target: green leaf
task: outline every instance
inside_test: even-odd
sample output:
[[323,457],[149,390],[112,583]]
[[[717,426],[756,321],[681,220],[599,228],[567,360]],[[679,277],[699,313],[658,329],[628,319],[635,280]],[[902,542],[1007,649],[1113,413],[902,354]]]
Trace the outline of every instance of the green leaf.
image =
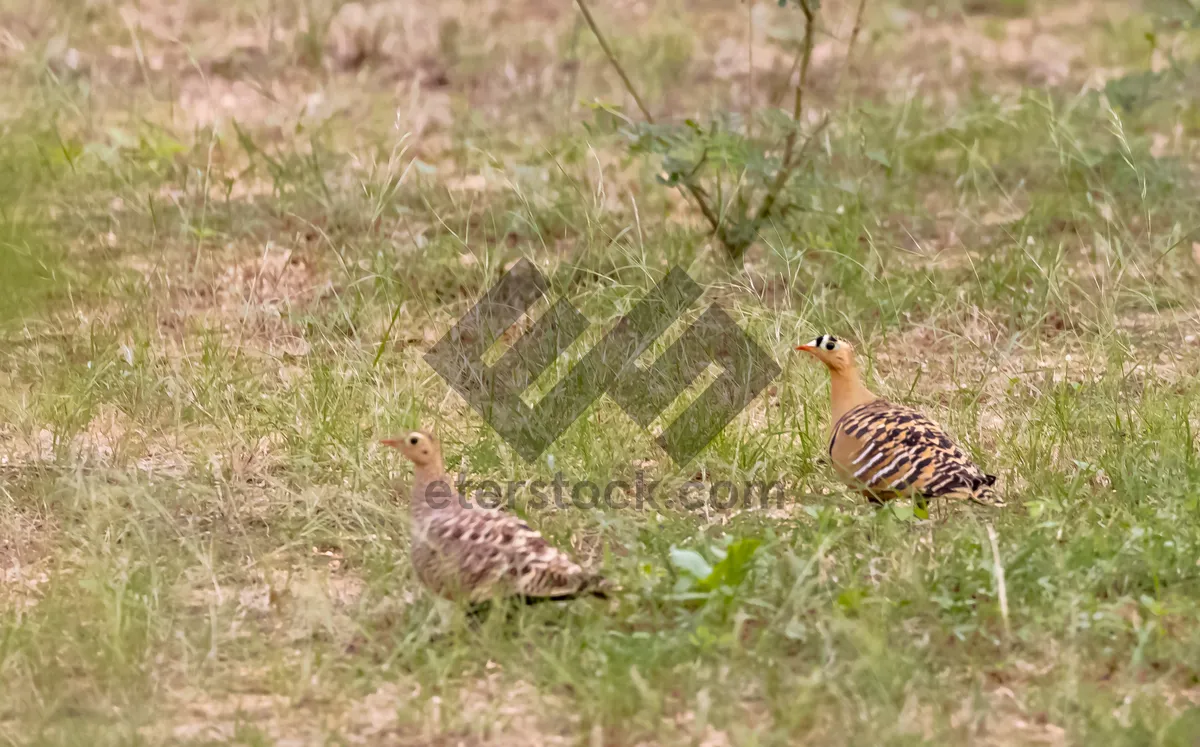
[[891,168],[891,164],[887,154],[883,151],[878,149],[872,149],[865,153],[866,157],[887,168]]
[[691,173],[695,168],[695,164],[691,162],[669,155],[663,158],[663,169],[669,174],[673,176],[683,176]]
[[766,125],[772,129],[772,134],[777,137],[783,137],[800,128],[800,126],[789,114],[778,108],[771,107],[764,110],[759,116]]
[[1116,107],[1126,111],[1139,111],[1158,101],[1176,96],[1178,92],[1175,77],[1169,69],[1159,72],[1141,71],[1108,81],[1105,87],[1105,94]]
[[784,636],[791,640],[802,641],[807,637],[807,628],[805,624],[797,618],[792,618],[785,627],[784,632]]
[[707,577],[700,580],[696,587],[713,592],[722,587],[733,589],[742,584],[752,567],[752,560],[761,542],[758,538],[744,538],[730,542],[724,551],[724,556],[712,567],[712,571]]
[[670,551],[671,560],[674,565],[698,580],[706,579],[712,574],[712,568],[704,558],[697,551],[681,549],[672,547]]
[[859,588],[849,588],[842,592],[837,598],[837,604],[845,610],[849,612],[853,612],[858,610],[866,596],[866,592]]

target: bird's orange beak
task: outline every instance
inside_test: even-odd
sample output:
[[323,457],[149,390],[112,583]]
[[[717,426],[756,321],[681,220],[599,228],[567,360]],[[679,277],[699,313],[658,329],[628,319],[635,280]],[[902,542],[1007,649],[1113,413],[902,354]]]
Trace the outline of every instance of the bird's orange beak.
[[400,448],[403,442],[403,439],[398,437],[390,437],[379,440],[381,444],[394,448]]
[[816,350],[816,346],[805,344],[794,347],[798,351],[812,352]]

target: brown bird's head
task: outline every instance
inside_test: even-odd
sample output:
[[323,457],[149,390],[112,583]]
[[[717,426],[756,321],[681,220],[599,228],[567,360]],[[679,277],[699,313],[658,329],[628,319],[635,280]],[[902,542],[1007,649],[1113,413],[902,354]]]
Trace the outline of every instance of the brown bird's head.
[[441,459],[440,447],[437,440],[432,434],[422,431],[413,431],[401,437],[387,438],[381,440],[382,444],[398,449],[401,453],[418,467],[424,467],[439,466]]
[[797,346],[796,350],[805,351],[819,360],[834,372],[849,371],[855,367],[854,347],[847,341],[837,338],[832,335],[824,334],[806,344]]

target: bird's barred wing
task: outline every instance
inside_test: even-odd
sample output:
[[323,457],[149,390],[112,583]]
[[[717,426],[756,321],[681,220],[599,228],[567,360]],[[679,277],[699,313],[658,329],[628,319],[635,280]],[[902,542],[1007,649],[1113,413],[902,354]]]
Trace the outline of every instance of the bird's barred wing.
[[983,473],[963,450],[956,445],[937,424],[912,409],[881,400],[877,400],[849,411],[836,425],[830,443],[830,457],[844,480],[885,499],[905,492],[916,492],[928,498],[956,496],[991,503],[997,502],[990,487],[996,478]]
[[491,510],[469,509],[432,517],[425,529],[425,541],[443,557],[443,562],[453,567],[465,593],[473,600],[486,598],[497,592],[532,597],[564,597],[587,592],[597,587],[599,579],[574,562],[567,554],[551,545],[536,531],[518,517]]

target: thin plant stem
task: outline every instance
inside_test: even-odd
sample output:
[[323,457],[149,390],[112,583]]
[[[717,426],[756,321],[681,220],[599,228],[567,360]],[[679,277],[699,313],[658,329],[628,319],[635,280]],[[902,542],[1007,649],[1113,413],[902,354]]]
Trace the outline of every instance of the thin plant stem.
[[840,90],[843,81],[852,64],[853,54],[856,43],[861,31],[862,21],[867,0],[859,0],[851,33],[848,39],[843,65],[836,84],[834,88],[835,92]]
[[[784,188],[816,137],[830,123],[828,114],[798,149],[798,145],[816,31],[816,10],[812,0],[796,0],[805,18],[805,29],[801,51],[792,68],[794,74],[798,66],[798,79],[795,87],[791,117],[792,127],[785,140],[779,168],[752,217],[747,218],[744,212],[752,210],[745,199],[740,199],[738,213],[743,216],[734,223],[735,231],[731,233],[722,216],[717,214],[708,195],[699,185],[683,181],[679,186],[689,194],[716,236],[733,259],[740,260],[762,223],[770,217]],[[592,15],[587,0],[575,0],[585,22],[596,38],[609,63],[617,73],[647,123],[655,124],[654,117]],[[848,66],[861,26],[866,0],[859,0],[852,32],[848,42],[846,60]],[[752,17],[749,40],[753,41]],[[753,75],[753,59],[751,50],[751,75]],[[744,198],[739,187],[737,197]]]
[[652,124],[656,121],[617,58],[606,38],[600,30],[585,0],[575,0],[581,12],[585,21],[596,38],[611,65],[620,77],[627,91],[634,100],[646,121]]
[[[803,162],[803,156],[815,138],[829,123],[829,116],[824,117],[819,125],[808,137],[798,152],[794,151],[803,109],[803,97],[806,87],[815,31],[813,27],[815,15],[808,0],[798,0],[807,21],[802,52],[798,59],[800,71],[794,99],[792,116],[794,128],[786,140],[780,170],[765,197],[755,218],[756,227],[769,217],[782,189],[798,165]],[[853,51],[862,26],[862,21],[867,0],[859,0],[856,10],[854,24],[848,41],[843,66],[834,90],[840,90],[841,83],[852,62]]]
[[814,43],[815,31],[815,14],[808,0],[800,0],[800,6],[805,18],[806,24],[798,79],[794,94],[792,117],[792,128],[785,141],[779,170],[764,199],[755,217],[756,224],[766,219],[775,205],[779,194],[791,175],[794,168],[793,156],[800,129],[804,98]]
[[986,525],[986,530],[993,556],[993,574],[996,586],[1001,615],[1006,635],[1011,637],[1011,633],[1005,571],[1001,560],[996,530],[989,521]]
[[[621,79],[628,94],[632,97],[647,123],[654,124],[655,119],[620,62],[608,41],[599,28],[591,12],[586,0],[575,0],[586,23],[596,38],[609,62]],[[722,223],[701,190],[695,184],[684,184],[684,186],[713,230],[724,243]]]

